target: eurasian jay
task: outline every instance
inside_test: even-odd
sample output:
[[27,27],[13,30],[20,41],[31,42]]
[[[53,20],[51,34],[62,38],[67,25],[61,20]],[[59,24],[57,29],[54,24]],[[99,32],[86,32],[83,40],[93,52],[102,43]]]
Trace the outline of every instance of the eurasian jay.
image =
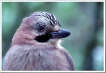
[[10,49],[8,51],[4,59],[3,68],[3,70],[14,71],[20,71],[18,70],[25,71],[33,71],[31,70],[40,71],[66,71],[75,70],[74,64],[72,59],[71,56],[67,50],[60,45],[61,39],[62,38],[68,37],[71,33],[68,30],[62,29],[60,24],[58,20],[53,14],[47,12],[43,12],[41,11],[39,12],[35,12],[28,17],[25,17],[23,20],[23,21],[20,26],[17,30],[13,37]]

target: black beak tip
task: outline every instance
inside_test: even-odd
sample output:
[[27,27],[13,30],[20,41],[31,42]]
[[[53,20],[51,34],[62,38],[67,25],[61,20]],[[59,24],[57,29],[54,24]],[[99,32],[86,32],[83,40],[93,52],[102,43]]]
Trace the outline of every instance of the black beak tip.
[[65,33],[66,36],[70,36],[71,34],[69,31]]
[[70,31],[69,33],[69,37],[71,35]]
[[70,31],[68,34],[71,35]]

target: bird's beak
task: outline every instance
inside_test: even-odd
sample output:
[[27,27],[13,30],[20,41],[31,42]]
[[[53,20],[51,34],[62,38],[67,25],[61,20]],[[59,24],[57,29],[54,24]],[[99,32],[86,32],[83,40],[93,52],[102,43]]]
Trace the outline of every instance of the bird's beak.
[[64,29],[61,28],[59,31],[53,32],[50,33],[53,39],[54,38],[63,38],[67,37],[71,34],[68,30]]

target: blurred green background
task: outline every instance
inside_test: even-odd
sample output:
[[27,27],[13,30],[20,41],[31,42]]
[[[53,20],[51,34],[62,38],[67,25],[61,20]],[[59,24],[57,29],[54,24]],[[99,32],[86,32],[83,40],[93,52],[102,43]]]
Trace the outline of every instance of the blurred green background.
[[71,32],[71,36],[68,37],[64,39],[62,39],[62,46],[63,46],[68,50],[72,57],[75,64],[75,67],[77,71],[93,71],[91,70],[98,71],[103,71],[104,69],[104,32],[103,33],[104,27],[103,23],[104,18],[103,17],[104,8],[104,3],[102,2],[2,2],[2,62],[4,58],[4,57],[10,46],[12,41],[12,38],[16,30],[20,25],[21,23],[23,18],[30,15],[32,13],[36,11],[46,11],[51,13],[55,15],[60,22],[61,26]]

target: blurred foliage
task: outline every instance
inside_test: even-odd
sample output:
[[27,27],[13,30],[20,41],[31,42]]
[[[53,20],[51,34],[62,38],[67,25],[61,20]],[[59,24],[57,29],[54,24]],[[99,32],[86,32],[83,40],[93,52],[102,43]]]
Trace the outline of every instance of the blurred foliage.
[[36,11],[45,11],[49,12],[53,14],[57,17],[60,22],[62,26],[62,28],[64,28],[70,31],[72,35],[64,39],[61,40],[63,40],[62,45],[63,46],[68,50],[72,57],[75,64],[76,70],[82,70],[80,71],[87,70],[95,70],[99,71],[104,70],[104,49],[103,28],[104,30],[103,23],[104,22],[103,19],[104,13],[103,9],[104,3],[102,2],[2,2],[2,55],[3,59],[10,46],[12,41],[12,38],[16,30],[20,25],[22,21],[23,18],[30,15],[32,13]]

